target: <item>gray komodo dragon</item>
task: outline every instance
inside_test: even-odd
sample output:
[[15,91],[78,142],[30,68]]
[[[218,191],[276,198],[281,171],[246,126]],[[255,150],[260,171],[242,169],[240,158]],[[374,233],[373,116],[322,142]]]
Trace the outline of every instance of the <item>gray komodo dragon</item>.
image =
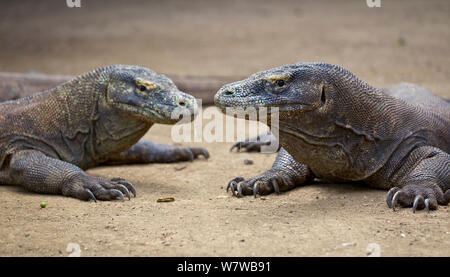
[[[247,79],[223,86],[215,96],[215,104],[224,111],[228,107],[279,107],[279,141],[282,147],[271,169],[255,177],[248,179],[237,177],[230,181],[227,188],[239,196],[253,194],[266,194],[289,190],[299,185],[310,182],[315,178],[336,182],[362,181],[372,187],[389,190],[386,202],[393,210],[398,205],[405,207],[413,206],[414,213],[418,209],[437,209],[439,205],[447,205],[450,199],[450,103],[434,95],[428,90],[417,85],[404,83],[381,89],[375,88],[360,80],[350,72],[338,66],[322,63],[299,63],[279,67],[255,74]],[[277,127],[269,121],[272,129]]]
[[121,178],[106,179],[88,175],[83,170],[102,164],[145,163],[159,162],[163,163],[192,160],[201,155],[208,159],[209,153],[203,148],[187,148],[158,144],[140,139],[154,123],[173,124],[179,119],[172,119],[172,113],[176,108],[187,109],[194,115],[197,108],[196,100],[190,95],[179,91],[170,79],[151,70],[136,66],[115,65],[96,69],[54,88],[26,98],[0,103],[0,184],[20,185],[31,191],[41,193],[60,194],[84,200],[112,200],[118,198],[124,199],[124,193],[130,200],[130,190],[136,197],[136,190],[131,183]]

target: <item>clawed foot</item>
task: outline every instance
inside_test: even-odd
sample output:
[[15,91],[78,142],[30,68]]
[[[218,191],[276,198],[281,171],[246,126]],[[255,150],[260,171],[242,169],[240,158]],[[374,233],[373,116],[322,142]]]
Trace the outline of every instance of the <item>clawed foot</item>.
[[193,155],[193,156],[192,160],[196,159],[201,156],[202,156],[206,159],[208,159],[210,155],[209,156],[209,152],[205,149],[201,147],[191,147],[186,149],[190,150]]
[[261,152],[261,147],[267,145],[271,145],[272,141],[276,140],[276,138],[271,132],[267,132],[267,133],[260,134],[260,135],[251,139],[247,139],[236,143],[230,148],[230,152],[231,152],[236,148],[238,153],[242,150],[240,149],[245,149],[246,152]]
[[131,197],[130,192],[136,197],[136,188],[129,182],[122,178],[114,178],[109,180],[99,177],[90,176],[84,173],[80,175],[73,176],[69,182],[63,187],[62,194],[68,196],[74,197],[84,201],[93,200],[95,203],[97,199],[102,200],[113,200],[119,198],[123,201],[125,200],[124,194],[130,201]]
[[278,169],[277,170],[271,169],[258,176],[248,179],[247,180],[241,177],[235,177],[228,183],[227,188],[227,192],[231,190],[232,194],[238,197],[242,197],[246,195],[254,195],[255,198],[258,195],[266,195],[274,192],[278,193],[289,190],[295,187],[295,183],[292,177],[282,171]]
[[209,156],[209,152],[205,149],[201,147],[178,147],[180,148],[176,148],[174,156],[173,154],[172,156],[175,162],[182,161],[192,161],[196,159],[201,156],[202,156],[206,159],[208,159],[210,155]]
[[269,141],[242,141],[234,144],[233,145],[230,149],[230,153],[231,152],[236,148],[238,153],[239,152],[241,151],[241,149],[245,149],[246,152],[261,152],[261,146],[266,145],[270,145],[271,142]]
[[438,209],[438,205],[447,205],[450,201],[450,189],[443,193],[441,189],[438,185],[413,185],[407,185],[402,188],[394,187],[390,189],[387,195],[387,205],[395,211],[395,209],[398,205],[402,207],[412,207],[413,213],[417,210],[421,210],[425,208],[427,211],[434,210]]

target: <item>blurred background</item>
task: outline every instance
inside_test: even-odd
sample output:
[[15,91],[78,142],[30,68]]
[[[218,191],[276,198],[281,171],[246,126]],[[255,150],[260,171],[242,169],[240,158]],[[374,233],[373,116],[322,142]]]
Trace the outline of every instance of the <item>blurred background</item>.
[[134,64],[148,67],[160,73],[184,76],[220,76],[241,78],[256,72],[284,64],[311,61],[320,61],[341,65],[371,84],[379,87],[403,81],[417,83],[430,89],[440,96],[450,98],[450,15],[450,0],[413,0],[395,1],[381,0],[381,8],[369,8],[365,0],[331,1],[245,1],[241,0],[219,1],[205,0],[131,1],[81,0],[82,8],[68,8],[65,0],[28,1],[2,0],[0,4],[0,71],[77,75],[103,65],[116,64]]

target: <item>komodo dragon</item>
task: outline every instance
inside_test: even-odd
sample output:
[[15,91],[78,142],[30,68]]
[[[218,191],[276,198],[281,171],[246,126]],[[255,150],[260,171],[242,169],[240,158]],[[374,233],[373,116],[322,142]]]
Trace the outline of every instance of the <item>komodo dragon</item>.
[[0,103],[0,184],[20,185],[31,191],[39,193],[59,194],[84,200],[112,200],[118,198],[124,199],[124,193],[130,200],[130,190],[136,197],[136,190],[131,183],[122,178],[105,179],[88,175],[83,170],[102,164],[172,162],[193,160],[201,155],[208,159],[209,155],[205,149],[197,147],[187,148],[158,144],[140,139],[154,123],[174,124],[179,118],[172,119],[172,113],[176,108],[187,109],[194,115],[197,108],[196,100],[192,96],[178,90],[171,80],[149,69],[136,66],[113,65],[96,69],[54,88],[26,98]]
[[[372,187],[389,190],[387,194],[387,205],[395,210],[396,206],[408,207],[413,206],[413,213],[418,209],[437,209],[438,205],[447,205],[450,200],[450,109],[450,103],[435,96],[428,90],[417,85],[404,83],[387,88],[380,89],[372,87],[341,67],[324,63],[299,63],[279,67],[255,74],[244,80],[225,85],[215,94],[215,104],[224,111],[229,107],[277,107],[279,111],[279,141],[282,147],[271,169],[255,177],[248,179],[240,177],[233,178],[226,187],[238,196],[264,194],[290,190],[297,186],[311,182],[315,178],[336,182],[362,181]],[[272,129],[277,127],[268,119],[268,124]]]

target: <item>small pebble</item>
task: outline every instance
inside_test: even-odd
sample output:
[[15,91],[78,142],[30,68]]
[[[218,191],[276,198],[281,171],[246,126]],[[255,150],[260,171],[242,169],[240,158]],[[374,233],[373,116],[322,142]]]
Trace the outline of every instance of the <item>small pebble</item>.
[[245,159],[244,162],[245,165],[252,165],[254,163],[253,160],[249,159]]
[[343,248],[344,247],[354,246],[357,244],[355,243],[342,243]]
[[229,197],[225,195],[224,195],[220,195],[215,198],[217,199],[224,199]]
[[406,236],[403,232],[401,235],[402,238],[405,238]]

